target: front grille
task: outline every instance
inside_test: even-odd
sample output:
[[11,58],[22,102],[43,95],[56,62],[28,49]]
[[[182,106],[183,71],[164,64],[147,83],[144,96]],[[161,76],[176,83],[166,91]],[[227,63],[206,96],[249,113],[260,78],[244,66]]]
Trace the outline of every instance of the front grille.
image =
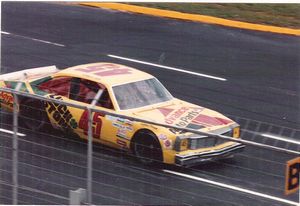
[[202,137],[200,138],[191,138],[190,141],[190,149],[196,149],[208,147],[212,147],[216,145],[217,141],[218,140],[214,137]]
[[[215,137],[204,137],[198,136],[200,137],[195,136],[197,137],[190,137],[189,142],[189,149],[193,150],[203,148],[210,147],[214,147],[214,146],[222,144],[228,141],[228,140],[223,139]],[[227,132],[222,134],[222,135],[230,137],[232,137],[232,130],[231,130]]]
[[224,143],[228,141],[227,140],[219,138],[217,138],[216,146],[217,145],[219,145]]
[[222,134],[220,135],[229,136],[227,137],[232,137],[233,135],[233,130],[229,130],[229,131]]

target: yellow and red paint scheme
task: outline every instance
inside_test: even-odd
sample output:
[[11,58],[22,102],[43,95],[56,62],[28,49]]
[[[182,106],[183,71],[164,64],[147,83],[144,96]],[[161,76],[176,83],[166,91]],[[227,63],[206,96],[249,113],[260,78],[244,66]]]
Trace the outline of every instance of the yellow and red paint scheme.
[[[228,134],[235,138],[239,138],[239,125],[230,119],[215,111],[193,104],[178,99],[173,97],[167,101],[136,108],[122,110],[118,103],[113,90],[113,86],[155,78],[151,75],[133,68],[117,64],[109,63],[95,63],[71,67],[63,70],[59,70],[53,67],[49,67],[26,70],[26,78],[21,80],[22,71],[11,74],[0,75],[0,86],[14,88],[17,82],[22,82],[22,91],[64,101],[84,106],[88,106],[91,102],[75,100],[71,98],[73,92],[69,82],[75,79],[91,82],[101,89],[105,89],[110,101],[110,106],[106,106],[96,105],[95,108],[105,112],[92,112],[93,126],[93,141],[116,148],[128,150],[132,150],[132,140],[139,131],[146,131],[151,132],[159,143],[162,155],[162,162],[169,164],[175,164],[187,166],[195,164],[204,161],[229,155],[239,150],[243,147],[241,144],[230,141],[223,141],[219,143],[212,144],[191,149],[191,143],[190,138],[195,138],[195,135],[188,133],[182,133],[177,130],[151,124],[129,120],[132,118],[137,118],[177,127],[188,128],[216,134]],[[86,110],[50,102],[46,102],[43,108],[46,112],[49,120],[54,127],[70,129],[80,137],[87,140],[88,122],[88,114]],[[2,108],[12,110],[13,98],[12,93],[0,92],[0,101]],[[112,114],[128,116],[126,119],[103,114],[106,112]],[[77,92],[85,96],[88,92],[83,89],[79,88]],[[55,87],[55,84],[60,85]]]

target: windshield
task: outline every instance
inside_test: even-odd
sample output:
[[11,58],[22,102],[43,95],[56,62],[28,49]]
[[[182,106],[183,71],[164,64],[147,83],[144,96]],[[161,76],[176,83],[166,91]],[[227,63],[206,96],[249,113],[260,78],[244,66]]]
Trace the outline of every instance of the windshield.
[[153,78],[152,79],[144,80],[127,84],[115,86],[113,88],[114,93],[119,106],[121,110],[131,109],[141,107],[171,100],[173,98],[172,96],[167,90],[157,79]]

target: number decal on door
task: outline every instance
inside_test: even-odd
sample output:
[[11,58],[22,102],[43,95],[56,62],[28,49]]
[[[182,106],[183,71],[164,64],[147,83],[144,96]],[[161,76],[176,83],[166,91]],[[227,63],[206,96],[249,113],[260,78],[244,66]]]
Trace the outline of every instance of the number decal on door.
[[[102,127],[102,123],[101,116],[104,116],[99,113],[95,112],[93,115],[92,122],[92,133],[94,138],[100,138],[101,129]],[[85,110],[82,115],[79,122],[79,126],[77,126],[81,129],[83,129],[85,135],[88,135],[88,110]]]

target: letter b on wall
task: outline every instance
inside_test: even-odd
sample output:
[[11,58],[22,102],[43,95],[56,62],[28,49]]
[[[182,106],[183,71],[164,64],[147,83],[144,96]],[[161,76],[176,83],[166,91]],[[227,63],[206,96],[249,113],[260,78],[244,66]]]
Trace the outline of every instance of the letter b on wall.
[[285,191],[286,195],[290,194],[294,192],[299,188],[299,184],[300,164],[300,157],[297,158],[292,160],[291,160],[287,162],[286,171],[286,189]]

